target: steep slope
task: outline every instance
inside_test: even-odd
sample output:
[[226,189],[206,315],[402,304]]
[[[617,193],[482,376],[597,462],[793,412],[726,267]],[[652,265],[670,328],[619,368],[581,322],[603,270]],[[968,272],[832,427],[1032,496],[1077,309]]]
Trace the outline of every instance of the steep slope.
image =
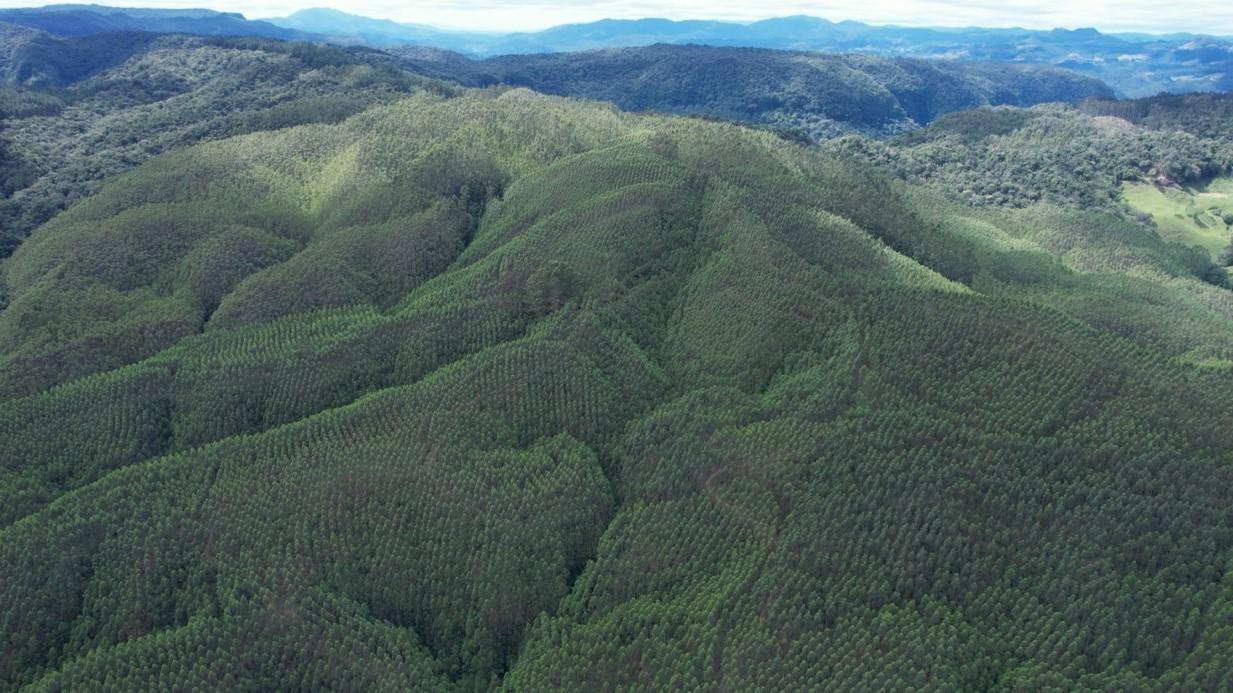
[[0,30],[0,39],[8,38],[10,50],[0,53],[0,76],[17,84],[0,87],[0,147],[24,174],[5,185],[0,206],[0,258],[7,256],[32,229],[95,190],[108,177],[127,170],[162,151],[198,141],[313,122],[336,122],[375,103],[387,102],[422,87],[442,88],[390,65],[390,57],[375,52],[260,39],[201,38],[147,34],[104,34],[64,40],[37,33]]
[[844,161],[738,126],[646,116],[514,90],[416,96],[345,120],[207,143],[152,160],[41,228],[3,267],[14,303],[0,314],[5,402],[1,404],[0,683],[49,689],[264,688],[577,690],[596,687],[774,689],[1220,689],[1230,684],[1233,432],[1224,417],[1233,367],[1233,293],[1202,283],[1159,237],[1113,217],[1038,205],[1025,211],[969,209]]
[[946,113],[987,105],[1027,106],[1050,101],[1077,101],[1113,93],[1098,81],[1061,70],[1033,66],[931,61],[749,49],[657,45],[648,47],[561,54],[506,56],[471,62],[459,55],[420,49],[390,49],[414,71],[477,86],[500,82],[551,94],[610,101],[627,110],[696,114],[801,130],[818,139],[854,132],[883,136],[914,129]]
[[945,116],[925,130],[885,143],[847,137],[824,145],[833,154],[858,157],[877,164],[901,178],[929,186],[969,205],[1027,207],[1041,202],[1079,209],[1100,209],[1151,228],[1163,238],[1191,248],[1189,264],[1210,282],[1229,286],[1227,266],[1233,262],[1233,243],[1226,218],[1233,219],[1223,176],[1233,173],[1233,132],[1230,128],[1230,100],[1226,95],[1202,94],[1121,101],[1098,99],[1083,102],[1078,107],[1046,106],[1029,109],[986,108]]
[[1061,105],[1046,105],[1030,109],[986,108],[948,115],[926,129],[887,143],[851,138],[826,143],[825,148],[834,153],[853,154],[886,165],[907,180],[927,183],[971,204],[1023,206],[1040,201],[1086,209],[1116,209],[1123,180],[1151,180],[1163,184],[1194,183],[1233,171],[1233,137],[1206,124],[1222,117],[1217,109],[1202,117],[1194,109],[1194,127],[1162,121],[1158,127],[1146,122],[1138,126],[1120,117],[1085,113],[1097,108],[1101,112],[1119,109],[1129,112],[1143,104],[1139,101],[1095,101],[1077,108]]
[[0,25],[0,80],[25,86],[57,88],[64,87],[121,63],[146,49],[157,38],[151,34],[135,32],[93,35],[72,40],[60,39],[45,33]]
[[1233,92],[1176,95],[1162,94],[1147,98],[1128,100],[1093,99],[1080,104],[1080,110],[1090,115],[1119,118],[1154,130],[1181,131],[1200,137],[1233,141]]

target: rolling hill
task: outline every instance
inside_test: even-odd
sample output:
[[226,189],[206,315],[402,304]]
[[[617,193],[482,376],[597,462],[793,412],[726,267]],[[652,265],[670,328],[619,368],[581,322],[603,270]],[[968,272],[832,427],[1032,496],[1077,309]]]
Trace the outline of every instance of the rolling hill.
[[118,33],[63,39],[35,31],[0,30],[0,100],[0,157],[5,163],[0,202],[0,258],[7,256],[31,230],[94,191],[108,177],[125,171],[162,151],[208,139],[311,122],[336,122],[376,103],[387,102],[422,88],[450,88],[397,68],[390,57],[378,52],[263,39]]
[[196,37],[129,32],[62,38],[29,29],[0,27],[0,94],[0,156],[7,164],[0,186],[0,257],[6,256],[34,228],[98,188],[102,181],[164,150],[202,140],[308,122],[332,122],[415,89],[451,90],[442,80],[474,85],[504,82],[577,97],[613,100],[622,107],[728,118],[773,127],[787,135],[809,138],[859,132],[883,136],[917,127],[944,112],[990,103],[1024,104],[1107,95],[1109,90],[1095,81],[1053,69],[695,47],[661,47],[572,55],[514,57],[475,62],[458,54],[402,49],[396,55],[360,47],[343,48],[256,38]]
[[[986,108],[946,115],[927,128],[888,142],[850,137],[824,144],[826,149],[884,164],[899,177],[927,184],[969,204],[1023,207],[1039,201],[1081,208],[1115,211],[1123,182],[1144,180],[1165,185],[1197,183],[1233,171],[1233,139],[1225,136],[1205,137],[1177,127],[1138,126],[1122,118],[1085,113],[1086,106],[1051,104],[1028,109]],[[1135,102],[1119,102],[1131,108]]]
[[1054,203],[972,206],[951,200],[925,183],[897,181],[854,154],[824,152],[737,125],[646,115],[513,89],[416,94],[337,121],[262,131],[176,149],[147,161],[42,226],[1,267],[11,303],[0,315],[0,687],[45,690],[227,689],[470,690],[690,689],[1221,690],[1232,684],[1233,436],[1226,414],[1233,371],[1233,293],[1201,280],[1195,254],[1116,214]]
[[1077,209],[1100,210],[1126,218],[1133,218],[1165,238],[1199,250],[1217,265],[1199,273],[1222,285],[1233,256],[1233,239],[1224,213],[1233,211],[1226,197],[1226,177],[1233,173],[1233,132],[1229,116],[1233,95],[1198,94],[1181,96],[1167,95],[1128,101],[1093,99],[1074,106],[1048,105],[1029,109],[985,108],[943,116],[929,127],[885,143],[850,136],[823,145],[832,155],[861,158],[902,179],[925,185],[951,198],[975,206],[1025,208],[1041,202]]
[[[756,24],[608,22],[523,36],[461,36],[316,10],[289,29],[221,13],[59,6],[35,12],[0,11],[0,52],[0,691],[281,690],[1002,690],[1215,691],[1233,689],[1233,278],[1233,95],[1188,94],[1119,101],[1098,81],[1051,66],[1060,50],[1093,57],[1126,45],[1194,54],[1155,82],[1209,69],[1221,48],[1201,37],[1110,37],[1094,32],[919,31],[790,17]],[[437,48],[341,46],[209,33],[285,32],[317,41],[399,44],[411,31],[427,42],[588,47],[632,42],[863,42],[894,57],[683,44],[479,58]],[[923,60],[897,55],[950,51],[961,40],[978,60]]]

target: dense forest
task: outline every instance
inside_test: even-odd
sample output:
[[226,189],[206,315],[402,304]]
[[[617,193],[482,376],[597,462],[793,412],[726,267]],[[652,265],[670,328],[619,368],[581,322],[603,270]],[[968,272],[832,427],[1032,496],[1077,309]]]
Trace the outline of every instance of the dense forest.
[[[742,111],[726,115],[755,125],[645,112],[503,84],[463,87],[394,53],[253,38],[128,35],[89,43],[12,30],[1,67],[4,255],[0,263],[0,690],[1017,690],[1218,691],[1233,688],[1233,298],[1219,254],[1170,237],[1168,223],[1221,220],[1232,160],[1226,96],[1119,100],[946,111],[998,102],[947,64],[724,50],[746,88],[796,84],[764,79],[782,62],[813,61],[810,79],[874,82],[919,129],[886,140],[851,134],[819,144]],[[586,55],[556,77],[592,89],[605,69],[626,76],[639,51]],[[1177,220],[1127,195],[1128,185],[1176,204],[1202,199],[1204,214]],[[929,117],[916,122],[904,83],[940,79]],[[1030,69],[982,67],[985,80],[1029,79]],[[694,96],[709,109],[736,96],[703,89]],[[435,61],[471,71],[476,62],[438,53]]]
[[6,162],[0,205],[0,258],[4,256],[35,227],[98,189],[102,181],[166,150],[199,141],[314,122],[336,122],[378,103],[385,103],[421,89],[453,88],[395,67],[390,56],[371,51],[263,39],[169,36],[140,33],[104,34],[64,40],[33,32],[7,31],[0,27],[0,40],[7,40],[8,52],[0,52],[0,76],[8,79],[0,88],[0,154]]
[[949,61],[930,61],[851,54],[841,55],[744,48],[656,45],[651,47],[614,49],[587,52],[504,56],[475,62],[457,54],[416,47],[389,49],[414,71],[477,87],[498,83],[531,88],[544,93],[613,102],[625,110],[691,114],[776,126],[821,139],[857,132],[881,137],[915,129],[944,114],[985,105],[1023,106],[1112,95],[1112,90],[1097,80],[1063,70],[1039,66]]
[[[1030,109],[992,108],[946,115],[928,128],[886,143],[860,138],[844,138],[826,144],[828,151],[854,154],[887,165],[904,178],[929,184],[973,204],[1024,206],[1040,201],[1084,208],[1112,209],[1117,206],[1121,181],[1151,179],[1165,185],[1195,182],[1233,171],[1233,133],[1208,138],[1190,133],[1181,122],[1168,127],[1136,126],[1121,117],[1087,115],[1094,109],[1108,108],[1106,101],[1077,108],[1053,104]],[[1143,107],[1150,100],[1115,102],[1125,108]]]
[[1233,363],[1233,293],[1199,280],[1193,255],[1116,216],[1039,203],[1024,209],[966,207],[848,160],[733,125],[633,115],[520,90],[446,95],[424,93],[344,120],[222,140],[158,156],[43,226],[2,267],[12,304],[0,314],[4,529],[0,530],[0,681],[52,689],[229,688],[578,689],[612,684],[648,688],[1165,688],[1218,689],[1229,685],[1230,449],[1227,402]]
[[885,143],[851,136],[827,142],[823,148],[834,156],[854,157],[871,162],[899,178],[928,186],[956,200],[975,206],[1027,208],[1042,202],[1071,208],[1102,211],[1159,231],[1158,223],[1173,224],[1178,220],[1153,218],[1151,212],[1126,203],[1125,188],[1131,182],[1147,183],[1168,196],[1217,198],[1198,208],[1169,210],[1187,216],[1219,240],[1208,243],[1213,266],[1199,274],[1216,284],[1230,283],[1224,267],[1233,266],[1233,196],[1206,191],[1205,185],[1233,173],[1233,98],[1225,94],[1195,94],[1182,96],[1166,95],[1136,100],[1089,99],[1074,107],[1055,104],[1026,109],[985,108],[945,115],[928,127]]
[[422,89],[449,91],[458,84],[473,86],[506,83],[551,93],[612,101],[627,109],[686,113],[758,124],[804,140],[856,132],[885,135],[912,129],[945,113],[984,104],[1030,105],[1044,101],[1077,101],[1110,93],[1102,84],[1060,70],[764,51],[663,47],[604,53],[475,61],[439,51],[407,50],[397,53],[252,38],[191,37],[131,32],[61,38],[29,29],[0,27],[0,156],[6,165],[0,188],[0,257],[6,256],[32,229],[96,190],[103,180],[166,150],[204,140],[313,122],[336,122],[365,108]]

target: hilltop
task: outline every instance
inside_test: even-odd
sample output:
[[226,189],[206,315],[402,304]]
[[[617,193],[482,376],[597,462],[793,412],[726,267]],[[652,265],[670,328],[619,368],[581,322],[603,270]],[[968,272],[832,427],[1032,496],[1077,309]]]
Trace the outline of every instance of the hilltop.
[[504,83],[577,97],[610,100],[623,107],[726,118],[775,128],[785,135],[807,139],[856,132],[885,136],[918,127],[942,113],[983,104],[1028,104],[1109,94],[1099,82],[1054,69],[696,47],[660,47],[571,55],[514,57],[482,61],[433,50],[403,49],[390,53],[359,47],[348,48],[253,38],[197,37],[129,32],[61,38],[33,30],[0,27],[0,88],[0,159],[6,160],[6,177],[0,184],[0,258],[6,255],[34,228],[94,190],[105,179],[167,149],[207,139],[310,122],[334,122],[370,106],[422,88],[451,90],[442,80],[473,86]]
[[263,39],[119,33],[62,39],[40,32],[0,29],[0,80],[0,131],[0,160],[4,160],[4,180],[0,182],[0,259],[6,256],[36,227],[95,191],[106,178],[123,172],[161,152],[199,141],[311,122],[336,122],[378,103],[386,102],[423,88],[449,88],[396,67],[391,57],[374,51]]

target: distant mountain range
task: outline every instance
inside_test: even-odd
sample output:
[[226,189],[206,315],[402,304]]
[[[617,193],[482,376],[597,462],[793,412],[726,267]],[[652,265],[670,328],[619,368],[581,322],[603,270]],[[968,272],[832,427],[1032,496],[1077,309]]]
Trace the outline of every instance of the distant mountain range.
[[282,27],[266,21],[250,20],[238,13],[227,13],[204,9],[161,9],[119,8],[97,5],[64,4],[34,8],[0,9],[0,22],[35,28],[58,36],[82,36],[105,32],[136,31],[206,35],[259,36],[284,39],[309,39],[316,40],[320,37]]
[[808,16],[783,17],[746,24],[706,20],[676,21],[663,19],[611,20],[560,26],[532,33],[467,33],[354,15],[330,9],[307,9],[285,17],[253,22],[238,14],[199,10],[138,10],[89,5],[57,5],[34,9],[0,10],[0,22],[22,25],[65,36],[124,30],[220,35],[252,35],[387,47],[414,45],[452,50],[474,57],[562,52],[659,44],[697,44],[811,51],[872,53],[900,57],[933,58],[1054,65],[1099,78],[1124,96],[1141,96],[1160,92],[1233,91],[1233,40],[1194,35],[1105,34],[1093,29],[1039,31],[1022,29],[926,28],[870,25],[851,21],[835,22]]
[[1124,95],[1139,96],[1162,92],[1224,91],[1233,89],[1233,40],[1193,35],[1105,34],[1093,29],[1039,31],[1022,29],[952,28],[924,28],[871,25],[852,21],[834,22],[811,16],[782,17],[746,24],[706,20],[674,21],[665,19],[609,20],[560,26],[537,32],[496,35],[446,32],[420,25],[406,25],[350,15],[333,10],[305,10],[285,18],[269,19],[270,24],[305,32],[327,35],[338,41],[359,41],[383,47],[401,44],[423,45],[453,50],[475,56],[569,52],[602,48],[643,46],[661,43],[751,47],[809,51],[870,53],[903,57],[956,59],[1055,65],[1099,78]]

